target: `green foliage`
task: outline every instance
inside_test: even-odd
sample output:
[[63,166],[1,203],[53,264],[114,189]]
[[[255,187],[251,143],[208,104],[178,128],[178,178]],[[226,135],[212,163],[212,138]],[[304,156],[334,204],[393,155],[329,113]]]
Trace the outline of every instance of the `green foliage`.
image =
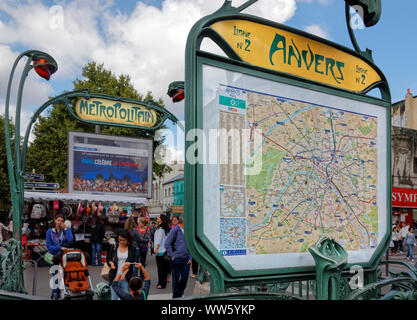
[[[72,131],[95,132],[95,127],[91,125],[79,122],[71,116],[64,104],[56,104],[54,108],[49,110],[47,115],[39,117],[39,122],[35,125],[33,130],[34,140],[28,149],[27,162],[26,168],[28,172],[35,168],[37,173],[41,173],[45,175],[45,181],[52,182],[58,182],[62,188],[67,185],[67,152],[68,132]],[[163,99],[155,100],[150,91],[145,97],[136,91],[131,82],[131,78],[127,75],[121,75],[117,77],[110,71],[105,69],[102,64],[98,64],[95,62],[89,62],[82,70],[83,79],[76,79],[73,83],[74,87],[73,90],[85,89],[89,89],[91,93],[99,93],[139,100],[140,101],[152,100],[163,106]],[[101,126],[101,133],[106,134],[139,138],[146,138],[153,139],[154,133],[150,131],[126,128],[106,126]],[[153,171],[155,176],[161,176],[172,169],[167,166],[157,164],[154,160],[153,165]],[[162,142],[154,141],[154,150]]]
[[[10,193],[10,186],[8,176],[7,159],[6,155],[5,136],[4,131],[5,133],[5,121],[4,116],[0,115],[0,210],[8,210],[10,206],[11,202]],[[13,148],[14,140],[14,128],[13,124],[9,123],[10,129],[11,144]]]

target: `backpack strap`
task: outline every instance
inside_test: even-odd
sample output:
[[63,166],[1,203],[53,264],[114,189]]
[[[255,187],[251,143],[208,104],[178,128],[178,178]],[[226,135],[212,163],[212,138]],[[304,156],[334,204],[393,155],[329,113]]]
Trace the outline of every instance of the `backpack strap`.
[[144,290],[143,289],[141,290],[145,301],[146,300],[147,300],[146,294]]

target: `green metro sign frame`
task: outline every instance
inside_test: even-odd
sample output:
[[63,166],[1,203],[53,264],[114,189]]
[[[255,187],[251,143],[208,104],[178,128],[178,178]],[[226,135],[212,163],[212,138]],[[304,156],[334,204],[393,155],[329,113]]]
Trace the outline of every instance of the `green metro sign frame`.
[[[144,102],[101,94],[90,93],[88,89],[76,90],[59,95],[49,100],[37,109],[31,118],[26,130],[22,146],[19,138],[14,138],[14,154],[12,153],[9,110],[9,106],[12,81],[17,65],[22,58],[27,58],[21,77],[18,90],[15,118],[15,136],[20,137],[21,107],[24,84],[29,72],[33,69],[43,78],[49,80],[50,76],[57,71],[58,67],[53,57],[43,52],[35,50],[29,50],[20,54],[15,60],[9,78],[5,107],[5,134],[6,150],[13,214],[13,238],[21,242],[22,234],[24,194],[24,182],[26,162],[26,158],[29,136],[33,125],[44,110],[50,106],[59,103],[64,103],[67,109],[74,118],[82,122],[94,125],[106,125],[152,131],[159,129],[168,118],[182,128],[181,124],[173,114],[153,101],[149,100]],[[106,121],[106,117],[96,120],[80,116],[75,110],[76,100],[83,99],[85,110],[94,110],[94,106],[101,106],[105,103],[108,110],[112,110],[112,115],[118,110],[121,116],[123,110],[125,121],[118,122]],[[16,291],[24,291],[22,256],[16,257],[14,273],[17,280],[15,285]],[[152,122],[141,121],[146,118],[153,118]],[[134,118],[137,123],[130,123]]]
[[[383,107],[386,111],[386,142],[387,150],[391,150],[391,96],[388,83],[384,75],[373,62],[370,56],[370,51],[361,52],[356,44],[357,52],[340,45],[301,31],[257,17],[240,13],[257,0],[252,0],[237,8],[232,7],[230,1],[226,1],[222,8],[216,12],[199,20],[193,27],[188,36],[186,51],[185,98],[185,113],[186,133],[193,129],[202,129],[203,125],[202,110],[202,64],[245,74],[323,93]],[[231,21],[237,21],[277,30],[303,38],[332,50],[337,50],[346,56],[355,59],[355,63],[365,63],[368,68],[373,70],[375,81],[354,91],[356,85],[353,80],[350,89],[295,74],[290,71],[275,70],[249,62],[233,44],[219,25]],[[226,261],[204,233],[203,218],[203,165],[199,163],[193,165],[186,161],[185,168],[185,206],[184,211],[185,221],[186,243],[193,257],[209,271],[211,278],[211,293],[218,293],[225,292],[230,287],[238,287],[252,284],[315,279],[316,271],[314,267],[305,267],[274,269],[246,270],[237,271]],[[385,233],[370,261],[360,264],[365,270],[365,285],[376,281],[379,261],[388,248],[391,234],[391,157],[386,156],[386,167],[387,183],[385,192],[387,212],[386,220],[387,226]],[[209,38],[226,53],[227,58],[202,51],[201,46],[203,40]],[[366,94],[376,88],[380,90],[381,98],[376,98]],[[198,140],[190,141],[186,140],[185,147],[187,151]],[[347,264],[344,268],[343,274],[348,275],[351,265]],[[353,33],[348,21],[348,26],[352,41],[356,43]],[[373,18],[373,23],[378,22],[380,11]]]

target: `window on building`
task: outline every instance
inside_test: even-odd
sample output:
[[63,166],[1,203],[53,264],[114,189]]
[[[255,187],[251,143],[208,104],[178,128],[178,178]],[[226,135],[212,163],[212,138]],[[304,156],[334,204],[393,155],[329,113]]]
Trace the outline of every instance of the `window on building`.
[[413,168],[414,166],[413,170],[414,168],[414,173],[417,173],[417,157],[414,157],[414,165]]

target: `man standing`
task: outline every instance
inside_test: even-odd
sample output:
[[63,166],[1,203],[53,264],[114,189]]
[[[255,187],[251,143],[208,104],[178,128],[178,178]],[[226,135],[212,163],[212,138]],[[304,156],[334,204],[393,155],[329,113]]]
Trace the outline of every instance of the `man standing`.
[[171,260],[172,284],[173,294],[173,298],[182,297],[187,284],[187,282],[189,275],[191,263],[192,258],[186,247],[185,243],[184,230],[184,221],[182,216],[179,217],[179,221],[178,225],[173,228],[169,233],[165,242],[165,247]]
[[92,266],[96,265],[96,258],[97,260],[97,265],[102,266],[101,257],[102,242],[105,234],[105,229],[103,223],[104,223],[104,219],[103,217],[99,217],[96,223],[92,228],[90,242],[91,242],[92,250]]

